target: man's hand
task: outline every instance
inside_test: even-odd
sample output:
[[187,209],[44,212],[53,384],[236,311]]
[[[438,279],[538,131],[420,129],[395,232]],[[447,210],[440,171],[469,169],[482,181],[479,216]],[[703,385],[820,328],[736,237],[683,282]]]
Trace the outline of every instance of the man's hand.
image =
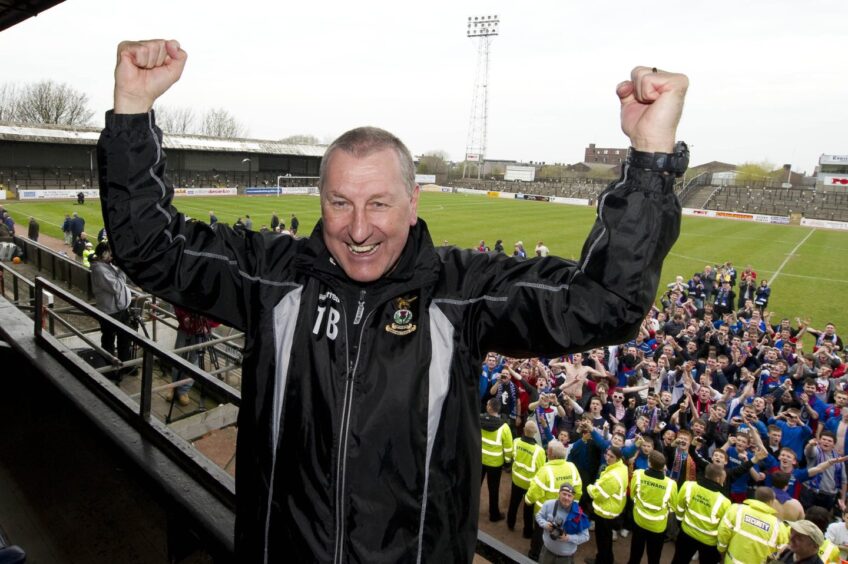
[[622,130],[630,138],[632,146],[639,151],[672,153],[676,139],[676,131],[682,112],[685,95],[689,85],[688,79],[685,75],[660,71],[654,73],[650,67],[636,67],[631,72],[631,79],[620,83],[617,87],[616,92],[621,102],[621,118]]
[[171,87],[181,77],[187,58],[187,53],[181,49],[177,40],[148,40],[138,42],[126,41],[119,43],[115,73],[114,110],[116,114],[130,114],[145,113],[151,109],[155,100]]

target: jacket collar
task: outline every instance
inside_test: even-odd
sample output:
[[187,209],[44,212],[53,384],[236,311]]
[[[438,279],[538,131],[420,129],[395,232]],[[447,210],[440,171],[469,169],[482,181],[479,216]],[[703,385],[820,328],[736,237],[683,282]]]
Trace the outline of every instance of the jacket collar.
[[744,504],[749,506],[754,509],[760,512],[772,515],[776,514],[776,510],[772,507],[762,502],[755,499],[744,499]]
[[717,483],[713,481],[706,478],[702,478],[697,480],[697,484],[709,490],[716,492],[723,493],[723,487]]
[[664,473],[650,468],[649,468],[645,470],[645,474],[650,477],[657,479],[663,479],[666,477]]

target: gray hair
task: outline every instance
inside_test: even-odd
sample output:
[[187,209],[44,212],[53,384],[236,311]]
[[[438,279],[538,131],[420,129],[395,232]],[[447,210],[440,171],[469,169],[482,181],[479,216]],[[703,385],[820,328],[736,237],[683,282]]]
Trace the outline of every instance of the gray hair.
[[567,451],[566,447],[558,440],[552,440],[547,444],[549,459],[565,459]]
[[364,158],[376,152],[389,148],[395,150],[400,168],[400,175],[410,196],[415,186],[415,169],[411,153],[401,140],[391,133],[379,128],[366,126],[353,129],[346,132],[332,142],[327,148],[320,164],[318,185],[319,191],[323,191],[327,170],[333,153],[337,150],[341,150],[357,158]]

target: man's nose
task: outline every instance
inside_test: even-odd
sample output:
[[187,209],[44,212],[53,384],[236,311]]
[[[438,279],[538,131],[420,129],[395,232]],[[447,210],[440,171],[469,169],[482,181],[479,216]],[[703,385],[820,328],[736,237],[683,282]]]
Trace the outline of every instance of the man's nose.
[[353,242],[358,244],[363,243],[371,236],[371,228],[367,213],[364,207],[354,209],[349,228],[349,233]]

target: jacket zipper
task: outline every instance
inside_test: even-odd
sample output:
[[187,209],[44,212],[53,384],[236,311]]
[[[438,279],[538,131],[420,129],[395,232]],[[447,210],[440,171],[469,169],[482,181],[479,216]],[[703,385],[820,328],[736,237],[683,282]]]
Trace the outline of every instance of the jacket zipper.
[[[337,460],[336,485],[336,538],[333,563],[341,564],[343,560],[343,548],[345,529],[344,495],[347,448],[353,397],[353,382],[358,365],[364,332],[360,327],[355,359],[352,363],[350,359],[350,350],[349,346],[350,340],[346,338],[348,372],[346,376],[338,456]],[[365,290],[361,290],[354,323],[358,324],[364,310]],[[345,322],[345,332],[347,332],[347,314],[345,306],[341,303],[342,310]],[[365,323],[374,312],[376,308],[368,313],[365,317]]]

